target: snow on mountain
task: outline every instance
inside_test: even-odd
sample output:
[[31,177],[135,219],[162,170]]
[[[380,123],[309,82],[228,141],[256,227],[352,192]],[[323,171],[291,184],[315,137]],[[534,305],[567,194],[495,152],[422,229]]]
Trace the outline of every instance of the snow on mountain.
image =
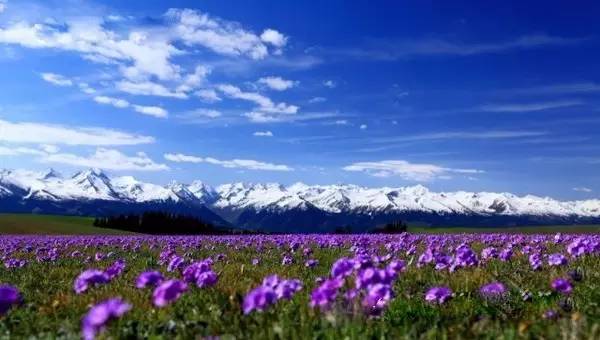
[[286,187],[276,183],[256,184],[240,183],[224,184],[215,189],[200,181],[195,181],[190,184],[172,182],[165,186],[142,182],[130,176],[111,178],[97,168],[79,172],[71,177],[65,177],[53,170],[38,172],[19,170],[0,170],[0,197],[20,195],[23,200],[48,200],[57,202],[63,200],[101,200],[142,203],[155,202],[190,202],[207,205],[218,210],[238,210],[251,209],[255,211],[280,212],[313,208],[332,214],[353,214],[404,213],[416,212],[440,214],[511,216],[600,217],[600,200],[564,201],[530,195],[518,196],[508,193],[478,192],[432,192],[422,185],[394,188],[367,188],[354,185],[336,185],[314,186],[298,183]]

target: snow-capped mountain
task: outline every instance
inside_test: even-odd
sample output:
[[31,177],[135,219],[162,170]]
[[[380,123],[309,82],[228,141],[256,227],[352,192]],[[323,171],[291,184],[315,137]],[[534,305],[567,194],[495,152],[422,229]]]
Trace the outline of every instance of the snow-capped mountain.
[[149,209],[164,209],[195,214],[225,223],[221,218],[234,225],[276,231],[326,231],[336,227],[347,226],[363,230],[393,220],[417,221],[426,224],[449,225],[505,225],[563,223],[600,223],[600,200],[564,201],[530,195],[518,196],[508,193],[478,192],[432,192],[422,185],[396,188],[368,188],[352,185],[309,186],[301,183],[285,186],[275,183],[259,184],[237,183],[227,184],[214,188],[200,181],[195,181],[190,184],[172,182],[165,186],[139,181],[130,176],[112,178],[98,169],[83,170],[68,178],[51,169],[45,172],[36,172],[21,170],[0,170],[0,211],[27,211],[95,215]]

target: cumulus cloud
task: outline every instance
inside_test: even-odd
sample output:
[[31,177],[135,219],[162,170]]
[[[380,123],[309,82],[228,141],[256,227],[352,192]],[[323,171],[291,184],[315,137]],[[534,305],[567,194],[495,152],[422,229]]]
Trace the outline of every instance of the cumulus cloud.
[[282,47],[286,45],[288,38],[279,32],[273,29],[267,29],[265,30],[264,30],[260,37],[262,41],[270,44],[276,47]]
[[88,156],[83,156],[67,153],[58,153],[45,155],[38,160],[44,163],[57,163],[82,167],[89,167],[112,170],[145,171],[162,171],[170,169],[167,165],[154,162],[144,152],[139,152],[132,156],[126,155],[117,150],[102,148],[98,148],[94,153]]
[[207,103],[212,103],[217,102],[222,100],[218,95],[216,91],[212,89],[201,89],[197,91],[194,94],[203,101]]
[[318,103],[325,102],[327,100],[326,98],[317,96],[318,97],[315,97],[311,98],[308,102],[312,104],[314,103]]
[[160,107],[156,106],[151,106],[133,105],[133,107],[136,112],[155,117],[160,118],[164,118],[168,117],[168,111]]
[[228,21],[214,17],[202,12],[189,9],[170,9],[165,16],[171,20],[173,33],[182,40],[185,44],[193,46],[197,45],[205,47],[217,53],[226,55],[237,56],[247,56],[253,59],[263,59],[270,53],[267,44],[269,44],[279,48],[285,45],[286,38],[275,30],[265,30],[260,37],[254,33],[241,27],[239,23]]
[[271,89],[278,91],[283,91],[291,88],[295,86],[297,83],[296,81],[288,80],[282,78],[280,77],[270,76],[268,77],[263,77],[258,80],[258,83],[268,86]]
[[42,73],[40,74],[41,78],[47,82],[48,82],[57,86],[61,86],[65,87],[74,85],[73,84],[73,82],[69,79],[61,75],[53,73]]
[[111,97],[103,96],[97,96],[93,98],[94,101],[100,104],[109,105],[111,105],[118,108],[126,108],[130,106],[129,102],[125,100]]
[[220,160],[210,157],[202,157],[187,155],[179,153],[175,154],[169,153],[164,155],[165,159],[174,162],[180,163],[184,162],[191,163],[206,163],[221,166],[227,168],[239,168],[251,170],[280,171],[293,171],[294,169],[286,165],[281,165],[253,160],[242,159],[224,160]]
[[4,120],[0,120],[0,141],[10,143],[26,143],[45,144],[68,145],[85,145],[100,146],[123,145],[133,145],[153,143],[155,141],[153,137],[132,134],[116,130],[94,127],[70,127],[59,125],[31,122],[11,122]]
[[362,130],[365,130],[369,127],[365,124],[361,124],[359,128]]
[[461,169],[442,167],[437,165],[412,163],[404,160],[386,160],[377,162],[360,162],[349,165],[342,169],[346,171],[357,172],[363,172],[376,177],[385,177],[398,176],[405,180],[416,181],[430,181],[436,179],[447,179],[452,173],[465,174],[474,174],[483,173],[483,170],[469,169]]
[[273,133],[270,131],[256,131],[258,132],[254,132],[253,135],[259,137],[273,137]]
[[[186,98],[203,84],[211,69],[205,65],[197,65],[191,71],[176,62],[175,57],[182,55],[205,56],[207,52],[256,60],[263,59],[272,53],[279,54],[288,37],[273,29],[266,29],[260,35],[245,28],[237,22],[229,21],[192,9],[170,9],[152,25],[143,25],[134,20],[125,20],[121,17],[84,15],[41,21],[13,20],[0,24],[0,44],[10,44],[32,49],[49,49],[76,53],[86,60],[104,66],[109,65],[118,71],[121,79],[117,79],[115,85],[118,90],[131,94],[169,97],[176,98]],[[44,79],[57,85],[66,86],[69,81],[48,73]],[[209,97],[216,101],[215,96]]]

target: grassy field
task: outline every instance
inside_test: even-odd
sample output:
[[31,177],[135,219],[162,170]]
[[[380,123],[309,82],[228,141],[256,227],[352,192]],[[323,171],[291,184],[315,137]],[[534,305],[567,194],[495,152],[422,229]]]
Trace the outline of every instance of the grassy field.
[[127,234],[127,232],[111,229],[93,227],[93,218],[88,217],[68,216],[42,215],[20,214],[0,214],[0,234],[33,234],[56,235],[75,235],[108,234]]
[[[539,271],[531,269],[527,255],[520,253],[526,245],[539,246],[543,254],[562,253],[575,238],[571,237],[556,245],[553,237],[522,236],[510,234],[481,242],[477,236],[463,235],[438,236],[414,235],[405,240],[399,235],[339,236],[315,236],[169,237],[86,237],[82,238],[0,237],[0,248],[11,252],[10,257],[29,261],[24,267],[8,269],[0,265],[0,282],[13,285],[22,292],[24,303],[12,308],[0,321],[0,338],[77,339],[81,331],[81,319],[93,305],[110,298],[120,297],[132,305],[132,310],[108,324],[100,339],[194,339],[218,337],[222,339],[561,339],[600,339],[600,264],[598,254],[591,253],[575,258],[568,257],[568,264],[550,267],[545,263]],[[356,246],[369,257],[386,255],[406,261],[406,268],[392,284],[393,296],[380,317],[369,317],[364,311],[361,294],[349,301],[344,294],[352,289],[356,272],[347,278],[332,309],[322,310],[310,306],[311,293],[319,284],[317,278],[330,276],[333,263],[341,257],[356,258]],[[213,287],[199,288],[192,282],[182,297],[164,307],[157,307],[152,304],[153,288],[137,289],[134,284],[139,274],[150,269],[159,270],[167,279],[181,279],[185,265],[207,258],[215,260],[212,268],[218,275],[218,282]],[[453,271],[434,269],[433,263],[418,267],[417,260],[433,238],[447,254],[453,255],[461,243],[468,242],[479,257],[484,247],[494,244],[499,251],[514,243],[514,254],[508,262],[495,258]],[[242,300],[250,290],[260,285],[263,278],[273,274],[289,279],[295,278],[302,281],[303,289],[290,299],[277,301],[261,312],[242,314]],[[73,280],[89,267],[104,270],[120,258],[127,263],[124,272],[105,284],[90,287],[86,292],[77,295],[73,290]],[[573,292],[566,296],[552,291],[550,280],[559,277],[569,277],[568,271],[579,269],[584,277],[573,283]],[[433,286],[447,286],[453,290],[453,298],[440,306],[424,301],[424,293]],[[184,258],[186,264],[178,270],[168,272],[166,263],[159,263],[160,253],[167,249]],[[508,291],[500,297],[486,299],[479,294],[480,286],[495,281],[502,281]],[[47,244],[55,244],[60,255],[54,260],[37,261],[35,251],[25,251],[26,247],[48,250]],[[309,269],[303,264],[309,258],[319,261],[315,267]],[[548,319],[541,317],[549,310],[556,310],[556,317]],[[285,255],[293,259],[292,264],[281,264]],[[97,253],[114,255],[94,261]],[[413,245],[417,250],[412,256],[406,253]],[[532,293],[530,300],[522,298],[525,291]],[[389,261],[371,265],[384,268]],[[385,249],[386,244],[396,244],[396,248]],[[258,264],[252,265],[252,259],[261,259]],[[599,241],[595,235],[589,241]]]

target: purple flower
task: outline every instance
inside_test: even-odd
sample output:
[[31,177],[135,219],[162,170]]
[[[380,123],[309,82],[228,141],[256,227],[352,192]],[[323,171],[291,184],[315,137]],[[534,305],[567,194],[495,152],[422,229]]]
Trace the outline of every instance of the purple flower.
[[196,285],[200,288],[208,287],[212,286],[216,284],[218,280],[218,277],[216,273],[211,270],[200,273],[197,277],[196,280]]
[[305,267],[310,268],[312,268],[318,265],[319,261],[314,259],[310,259],[305,262]]
[[283,258],[282,263],[282,265],[289,265],[293,263],[293,258],[287,255],[286,254]]
[[541,268],[542,264],[542,260],[540,255],[538,254],[540,253],[532,253],[529,257],[529,262],[533,270],[537,270]]
[[425,295],[425,299],[427,302],[434,303],[442,304],[448,300],[452,298],[452,291],[450,288],[441,286],[442,287],[435,287],[431,288],[427,291]]
[[497,248],[491,247],[486,247],[488,248],[484,248],[481,253],[481,258],[485,260],[496,258],[498,257],[498,253],[496,249]]
[[114,279],[115,277],[120,275],[123,271],[124,270],[126,265],[124,260],[120,259],[120,260],[115,261],[110,267],[106,269],[105,273],[109,279],[110,280]]
[[256,266],[260,263],[260,259],[256,258],[254,258],[253,260],[252,258],[251,264],[255,266]]
[[313,290],[311,294],[310,305],[312,308],[317,307],[323,310],[329,309],[335,300],[339,289],[343,286],[344,281],[340,278],[329,279],[322,282],[320,286]]
[[551,285],[552,289],[559,293],[567,295],[571,293],[573,288],[572,287],[571,283],[566,279],[561,278],[557,278],[552,281]]
[[12,286],[8,285],[0,285],[0,315],[4,315],[10,308],[12,306],[21,302],[21,295],[18,289]]
[[167,269],[168,272],[172,272],[179,269],[183,266],[185,261],[183,258],[176,255],[173,255],[168,264]]
[[164,282],[155,289],[153,293],[153,302],[155,306],[159,307],[163,307],[172,302],[180,298],[180,297],[188,288],[187,284],[182,281],[173,279]]
[[211,262],[207,260],[202,261],[193,263],[185,268],[182,274],[185,281],[189,283],[196,282],[200,274],[211,270]]
[[363,307],[365,308],[370,315],[379,315],[392,298],[393,294],[390,285],[379,283],[367,287],[367,293],[362,302]]
[[252,290],[246,295],[244,299],[242,308],[244,314],[248,314],[255,310],[264,311],[267,307],[276,302],[277,296],[274,290],[270,287],[262,285]]
[[74,283],[74,289],[77,294],[79,294],[84,292],[90,287],[88,286],[106,283],[110,280],[108,276],[105,272],[95,269],[88,269],[81,273],[76,279]]
[[551,266],[557,266],[566,265],[567,263],[567,258],[563,255],[559,253],[555,253],[557,254],[552,254],[548,256],[548,264]]
[[130,310],[132,306],[119,298],[113,298],[100,303],[92,307],[82,320],[82,335],[85,340],[91,340],[95,338],[98,333],[102,331],[106,324],[112,319],[118,318]]
[[332,277],[336,278],[339,277],[345,277],[349,275],[353,272],[354,266],[354,265],[353,261],[347,258],[340,258],[332,265],[332,269],[331,273]]
[[147,271],[149,272],[144,272],[139,275],[136,281],[136,287],[139,288],[145,288],[149,286],[155,286],[164,280],[163,276],[160,272],[156,271]]
[[480,289],[480,293],[483,297],[492,299],[502,297],[506,292],[507,290],[503,283],[498,282],[494,282],[482,286]]
[[302,289],[302,284],[300,280],[294,279],[292,280],[284,280],[279,283],[275,288],[275,292],[278,299],[283,299],[290,300],[294,294]]

